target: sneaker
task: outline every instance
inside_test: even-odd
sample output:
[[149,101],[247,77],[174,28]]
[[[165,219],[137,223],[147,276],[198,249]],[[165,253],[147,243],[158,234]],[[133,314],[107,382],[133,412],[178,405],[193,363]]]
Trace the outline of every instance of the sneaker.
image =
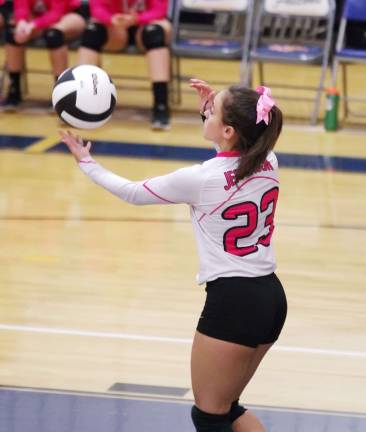
[[22,100],[20,93],[18,92],[14,89],[10,88],[8,93],[5,99],[2,101],[1,106],[2,110],[6,112],[12,112],[16,111],[20,104],[21,104]]
[[170,114],[169,109],[167,106],[163,105],[159,105],[155,107],[154,107],[152,111],[152,115],[151,128],[154,130],[169,130],[170,128]]

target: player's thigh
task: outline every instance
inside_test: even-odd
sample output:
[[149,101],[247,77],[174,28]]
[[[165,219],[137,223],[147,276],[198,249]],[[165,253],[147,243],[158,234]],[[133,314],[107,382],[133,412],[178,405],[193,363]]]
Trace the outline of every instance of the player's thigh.
[[107,29],[108,36],[107,43],[103,46],[103,50],[109,51],[113,52],[121,50],[126,47],[126,46],[128,42],[128,33],[126,29],[121,29],[114,26],[108,26]]
[[[165,43],[168,47],[169,46],[171,42],[172,28],[171,23],[167,20],[157,20],[150,23],[148,24],[155,24],[159,25],[163,28],[165,36]],[[137,30],[135,38],[136,45],[140,51],[145,51],[144,45],[142,41],[142,32],[144,28],[144,26],[140,26]]]
[[75,38],[81,35],[84,30],[85,30],[86,26],[86,22],[84,18],[80,14],[76,13],[67,13],[62,17],[60,21],[53,26],[53,27],[58,29],[62,31],[67,39],[71,38]]
[[243,387],[240,391],[240,392],[236,394],[235,400],[240,398],[242,392],[250,381],[264,357],[269,350],[273,344],[272,343],[270,344],[266,344],[260,345],[256,348],[251,360],[248,366],[245,378],[242,383]]
[[191,369],[192,387],[196,405],[204,411],[218,414],[228,412],[232,403],[241,393],[247,382],[247,377],[250,366],[256,352],[256,348],[249,347],[242,345],[217,339],[204,335],[197,331],[195,335],[192,348],[191,363]]

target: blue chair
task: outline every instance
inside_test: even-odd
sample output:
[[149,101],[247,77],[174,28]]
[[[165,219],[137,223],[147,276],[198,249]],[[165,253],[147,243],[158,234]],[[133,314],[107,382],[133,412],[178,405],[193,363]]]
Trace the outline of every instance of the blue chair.
[[361,23],[365,23],[365,29],[366,27],[366,0],[345,0],[343,11],[341,18],[339,30],[333,62],[332,75],[333,86],[336,86],[338,70],[339,65],[342,68],[343,86],[342,98],[344,111],[344,117],[347,118],[351,114],[355,116],[364,116],[365,114],[350,111],[349,106],[349,101],[359,102],[366,101],[359,98],[352,98],[348,97],[347,65],[351,64],[364,63],[366,62],[366,49],[358,48],[347,46],[346,32],[349,25],[350,21]]
[[174,11],[173,23],[172,52],[175,59],[175,72],[179,90],[182,79],[180,68],[180,57],[203,59],[240,59],[240,70],[238,76],[238,81],[244,79],[248,58],[253,18],[254,0],[176,0]]
[[[313,108],[311,116],[311,124],[316,124],[318,116],[321,97],[323,93],[331,46],[335,14],[335,5],[334,0],[293,1],[289,0],[261,0],[254,27],[254,34],[249,57],[249,73],[247,77],[247,85],[251,82],[253,66],[257,62],[259,71],[259,83],[282,89],[296,89],[314,93],[316,97],[297,97],[297,101],[313,101]],[[264,81],[264,63],[278,63],[307,65],[312,66],[316,65],[320,66],[320,76],[316,87],[307,85],[289,85],[283,82],[273,83]],[[276,92],[278,98],[281,99],[281,93]]]

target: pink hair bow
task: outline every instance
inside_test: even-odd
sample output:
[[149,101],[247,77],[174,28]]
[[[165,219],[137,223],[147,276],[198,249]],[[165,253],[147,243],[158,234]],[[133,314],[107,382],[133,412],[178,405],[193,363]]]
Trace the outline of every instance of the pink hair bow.
[[267,126],[269,123],[269,113],[274,105],[275,105],[275,101],[272,97],[272,93],[270,88],[264,86],[260,86],[256,88],[256,92],[261,95],[258,100],[257,105],[257,116],[256,125],[263,120]]

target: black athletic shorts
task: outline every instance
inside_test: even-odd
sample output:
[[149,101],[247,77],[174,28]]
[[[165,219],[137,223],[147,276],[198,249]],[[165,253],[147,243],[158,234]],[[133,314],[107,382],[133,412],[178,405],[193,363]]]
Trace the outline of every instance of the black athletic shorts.
[[287,312],[287,305],[286,296],[281,283],[276,275],[273,273],[267,276],[255,277],[237,277],[219,278],[206,284],[207,295],[205,304],[196,329],[201,333],[214,338],[251,347],[256,347],[261,344],[273,343],[278,339],[285,321]]
[[68,13],[76,13],[78,14],[87,21],[88,21],[90,17],[89,6],[88,4],[82,3],[79,7]]

